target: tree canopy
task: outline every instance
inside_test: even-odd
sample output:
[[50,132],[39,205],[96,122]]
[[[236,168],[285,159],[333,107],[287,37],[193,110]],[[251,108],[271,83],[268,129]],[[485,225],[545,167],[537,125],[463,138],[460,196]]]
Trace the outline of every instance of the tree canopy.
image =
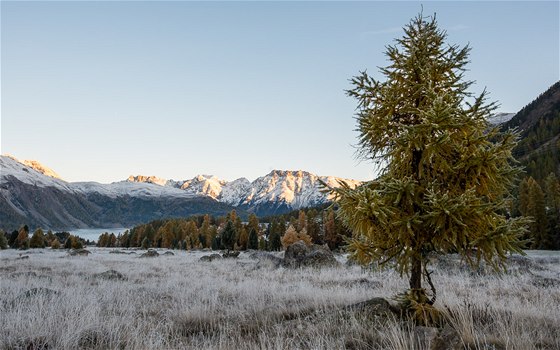
[[[390,63],[379,70],[385,80],[377,80],[363,71],[351,80],[352,88],[346,93],[357,100],[358,153],[360,157],[378,162],[383,165],[379,177],[354,189],[344,185],[338,189],[333,189],[339,209],[337,213],[347,227],[354,232],[348,248],[355,258],[362,263],[395,261],[399,271],[410,275],[410,294],[415,301],[431,304],[435,299],[435,292],[426,266],[430,254],[457,252],[473,265],[483,260],[498,268],[509,252],[521,252],[521,238],[524,234],[526,221],[519,218],[508,218],[507,211],[510,191],[520,170],[512,156],[517,137],[513,131],[500,132],[496,129],[490,129],[487,119],[496,108],[496,104],[487,101],[486,91],[476,97],[467,91],[473,83],[464,79],[470,48],[446,44],[446,32],[438,28],[435,16],[426,18],[420,14],[404,27],[404,36],[387,48],[386,55]],[[434,293],[433,300],[428,300],[422,285],[423,277],[431,284]]]

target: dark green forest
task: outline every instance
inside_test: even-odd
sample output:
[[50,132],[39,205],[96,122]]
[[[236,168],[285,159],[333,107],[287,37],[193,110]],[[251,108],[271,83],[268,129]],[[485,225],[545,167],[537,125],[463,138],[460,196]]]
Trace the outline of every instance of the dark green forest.
[[533,221],[529,227],[529,232],[526,238],[530,239],[529,248],[538,249],[560,249],[560,107],[560,82],[557,82],[526,106],[509,121],[502,125],[502,129],[516,128],[520,135],[520,140],[513,153],[525,171],[525,176],[521,179],[512,208],[512,215],[517,216],[521,215],[531,217]]

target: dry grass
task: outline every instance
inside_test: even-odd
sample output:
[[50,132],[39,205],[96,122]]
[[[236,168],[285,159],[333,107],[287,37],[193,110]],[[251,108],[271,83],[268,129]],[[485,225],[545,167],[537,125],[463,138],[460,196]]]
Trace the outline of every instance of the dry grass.
[[[356,266],[320,269],[296,269],[275,268],[265,262],[259,263],[244,252],[239,258],[210,262],[198,262],[202,252],[176,252],[174,256],[140,259],[137,254],[109,254],[110,249],[94,249],[88,257],[68,257],[64,251],[40,250],[27,251],[28,259],[18,259],[20,251],[0,251],[0,349],[36,348],[61,349],[91,348],[166,349],[430,349],[432,340],[420,341],[419,328],[395,319],[374,317],[366,312],[351,312],[341,307],[376,297],[389,298],[407,288],[407,281],[392,271],[369,271]],[[533,252],[530,259],[515,259],[508,274],[500,276],[493,274],[476,274],[459,266],[440,264],[433,277],[439,292],[438,306],[447,312],[452,327],[457,330],[460,347],[467,349],[560,349],[560,255],[544,256]],[[124,279],[105,277],[99,273],[114,269],[123,275]]]

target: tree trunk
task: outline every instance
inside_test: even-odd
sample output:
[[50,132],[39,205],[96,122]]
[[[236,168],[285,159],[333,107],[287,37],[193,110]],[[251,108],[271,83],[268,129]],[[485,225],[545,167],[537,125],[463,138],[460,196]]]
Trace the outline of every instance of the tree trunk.
[[[422,256],[420,253],[419,234],[420,233],[416,232],[416,237],[414,238],[412,247],[413,247],[411,266],[410,287],[413,290],[417,290],[421,289],[422,279]],[[422,156],[423,150],[414,150],[412,153],[412,171],[416,180],[416,181],[420,182],[420,164]],[[413,203],[413,209],[415,213],[419,213],[421,209],[418,204],[419,199]],[[422,196],[421,192],[419,195]]]
[[415,289],[421,289],[422,287],[422,262],[419,256],[413,256],[412,259],[411,266],[410,285],[410,289],[414,290]]

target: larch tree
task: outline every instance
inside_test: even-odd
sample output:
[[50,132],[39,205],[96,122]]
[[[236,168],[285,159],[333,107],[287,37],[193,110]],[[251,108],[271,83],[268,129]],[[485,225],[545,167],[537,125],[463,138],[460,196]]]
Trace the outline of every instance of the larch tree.
[[[337,215],[354,234],[347,246],[355,259],[364,264],[394,261],[399,273],[408,275],[410,288],[401,299],[409,311],[433,309],[435,290],[427,266],[430,255],[457,252],[473,265],[483,260],[497,268],[501,267],[509,252],[520,253],[526,222],[523,218],[508,218],[507,211],[510,191],[519,172],[512,155],[512,148],[516,145],[517,135],[512,131],[501,133],[496,129],[490,129],[487,119],[496,108],[495,103],[488,103],[486,91],[476,97],[467,91],[473,82],[463,80],[470,48],[446,44],[446,32],[438,28],[435,17],[423,17],[421,13],[404,27],[404,36],[385,49],[389,65],[380,69],[385,81],[376,80],[363,71],[351,80],[353,87],[346,93],[357,100],[358,156],[377,162],[381,168],[379,177],[353,189],[345,183],[338,189],[332,189],[338,206]],[[427,281],[433,291],[431,297],[423,287],[423,280]]]
[[29,242],[30,249],[31,248],[44,248],[45,246],[45,239],[43,231],[40,227],[34,231],[34,232]]
[[16,248],[21,249],[25,249],[29,248],[29,229],[27,225],[23,225],[19,230],[17,234],[16,243]]

